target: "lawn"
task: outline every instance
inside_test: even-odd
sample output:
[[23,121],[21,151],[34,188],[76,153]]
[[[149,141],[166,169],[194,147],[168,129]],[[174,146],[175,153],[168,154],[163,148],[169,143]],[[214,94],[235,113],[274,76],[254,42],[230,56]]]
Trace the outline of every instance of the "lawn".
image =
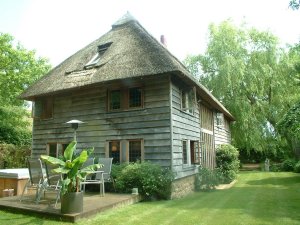
[[[105,212],[94,217],[82,220],[77,223],[81,225],[104,224],[111,224],[115,225],[124,224],[194,224],[213,225],[224,224],[248,224],[253,225],[258,224],[283,225],[300,224],[300,175],[293,173],[242,172],[239,176],[238,181],[231,189],[208,192],[201,192],[192,194],[185,198],[177,200],[152,202],[145,202]],[[52,224],[69,224],[67,223],[57,222],[37,217],[0,211],[0,224],[41,224],[45,225]]]

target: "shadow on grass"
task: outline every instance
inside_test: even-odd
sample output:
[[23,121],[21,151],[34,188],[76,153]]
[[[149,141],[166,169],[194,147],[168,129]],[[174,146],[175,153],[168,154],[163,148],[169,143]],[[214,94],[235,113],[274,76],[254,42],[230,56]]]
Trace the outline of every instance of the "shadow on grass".
[[[300,175],[298,174],[291,174],[291,176],[287,177],[282,177],[278,176],[265,178],[264,179],[254,180],[249,181],[245,184],[254,185],[272,185],[289,186],[300,185]],[[277,174],[280,175],[280,173]]]

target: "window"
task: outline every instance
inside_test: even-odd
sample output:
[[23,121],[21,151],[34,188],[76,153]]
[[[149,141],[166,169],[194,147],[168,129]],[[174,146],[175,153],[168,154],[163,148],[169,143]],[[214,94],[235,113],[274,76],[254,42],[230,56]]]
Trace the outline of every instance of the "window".
[[119,163],[120,161],[120,141],[110,141],[109,144],[109,157],[112,158],[113,158],[113,163]]
[[187,90],[182,90],[181,93],[181,108],[182,110],[193,114],[194,112],[195,106],[197,105],[196,102],[196,91],[194,87],[193,89]]
[[142,139],[137,139],[139,140],[115,140],[107,141],[106,149],[105,151],[106,155],[104,156],[113,158],[113,163],[131,162],[142,161],[143,161],[144,157],[144,143]]
[[84,68],[87,69],[93,68],[94,67],[98,65],[100,60],[106,51],[110,46],[113,43],[111,42],[101,45],[99,45],[97,51],[96,55],[94,55],[94,57],[86,64]]
[[183,164],[187,164],[187,141],[185,140],[183,141],[182,142],[182,153],[183,155],[182,160],[183,158]]
[[142,106],[142,89],[140,88],[130,88],[129,91],[129,108],[140,107]]
[[130,141],[129,142],[129,162],[132,162],[141,161],[141,141],[139,140],[132,140]]
[[183,140],[182,143],[182,155],[183,165],[187,165],[191,166],[193,164],[200,164],[201,156],[199,140]]
[[220,112],[216,113],[216,118],[217,126],[224,126],[224,117],[223,113],[218,113]]
[[40,99],[35,101],[32,105],[33,109],[32,110],[33,118],[48,119],[52,118],[53,116],[53,99],[52,97],[48,97],[50,98]]
[[191,161],[192,164],[200,164],[201,156],[199,141],[190,141]]
[[47,146],[47,153],[49,156],[56,157],[56,158],[63,155],[65,149],[67,148],[68,144],[62,143],[48,143]]
[[143,88],[139,87],[135,87],[131,88],[114,90],[109,90],[108,93],[108,111],[127,110],[137,108],[142,108],[143,106]]
[[119,90],[114,90],[110,92],[110,109],[112,110],[116,110],[121,109],[121,91]]

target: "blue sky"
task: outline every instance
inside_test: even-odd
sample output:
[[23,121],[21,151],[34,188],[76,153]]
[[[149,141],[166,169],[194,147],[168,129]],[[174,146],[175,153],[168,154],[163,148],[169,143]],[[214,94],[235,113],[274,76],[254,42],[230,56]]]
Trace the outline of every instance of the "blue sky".
[[35,49],[39,56],[47,57],[54,66],[108,31],[113,23],[128,11],[157,39],[164,33],[170,51],[181,60],[189,54],[198,54],[204,52],[207,41],[208,24],[213,23],[219,23],[230,18],[238,25],[244,22],[261,30],[268,30],[280,38],[283,45],[287,43],[292,44],[300,41],[300,31],[299,27],[300,17],[300,11],[293,11],[288,8],[289,0],[228,0],[224,1],[196,0],[164,0],[154,0],[148,1],[140,0],[26,0],[0,0],[0,32],[9,33],[27,49]]

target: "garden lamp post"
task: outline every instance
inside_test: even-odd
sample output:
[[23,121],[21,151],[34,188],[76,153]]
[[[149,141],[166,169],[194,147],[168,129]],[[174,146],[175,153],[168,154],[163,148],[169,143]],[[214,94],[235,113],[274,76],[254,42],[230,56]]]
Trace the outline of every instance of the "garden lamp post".
[[85,123],[79,120],[71,120],[65,123],[70,124],[71,124],[71,126],[74,130],[74,141],[78,141],[76,139],[76,131],[78,128],[79,124]]

